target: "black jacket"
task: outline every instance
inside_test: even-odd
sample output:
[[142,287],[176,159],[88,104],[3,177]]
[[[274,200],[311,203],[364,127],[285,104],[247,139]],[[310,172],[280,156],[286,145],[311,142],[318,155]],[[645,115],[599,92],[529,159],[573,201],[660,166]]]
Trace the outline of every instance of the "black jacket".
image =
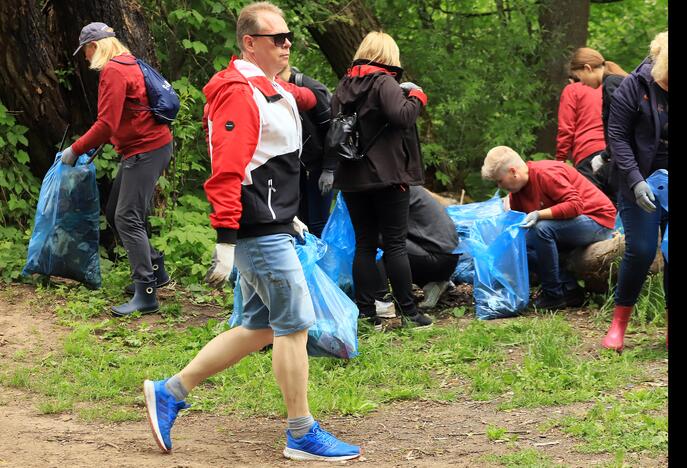
[[324,160],[324,146],[325,137],[330,125],[330,108],[331,94],[325,85],[314,79],[302,73],[297,69],[293,67],[289,82],[301,87],[306,87],[314,93],[317,101],[315,107],[309,111],[301,113],[302,121],[303,147],[300,160],[307,170],[312,171],[322,169],[335,170],[338,162],[332,159]]
[[422,256],[427,252],[437,254],[452,254],[457,247],[459,242],[455,224],[448,215],[444,207],[432,197],[430,193],[423,187],[413,185],[410,190],[407,243],[408,254]]
[[368,61],[356,61],[339,83],[331,101],[332,116],[336,116],[341,110],[345,113],[358,112],[359,142],[360,149],[366,148],[368,143],[386,123],[390,124],[378,137],[362,159],[356,161],[348,160],[340,161],[335,176],[334,187],[344,191],[366,191],[400,184],[409,185],[422,185],[424,181],[424,170],[416,125],[416,121],[426,100],[426,95],[414,90],[409,97],[405,95],[399,84],[403,69]]

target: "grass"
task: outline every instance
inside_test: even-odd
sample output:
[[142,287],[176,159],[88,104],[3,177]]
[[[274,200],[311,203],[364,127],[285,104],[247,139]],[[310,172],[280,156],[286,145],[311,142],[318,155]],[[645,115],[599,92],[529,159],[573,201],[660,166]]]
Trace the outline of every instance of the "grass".
[[483,460],[487,462],[496,463],[511,468],[547,468],[560,466],[561,465],[554,464],[548,455],[543,454],[535,449],[525,449],[504,455],[488,455],[483,457]]
[[[579,451],[614,453],[621,466],[626,453],[661,453],[667,451],[666,389],[633,390],[622,395],[623,389],[645,379],[645,365],[668,358],[661,333],[654,333],[661,322],[660,306],[649,308],[650,299],[662,300],[661,279],[655,277],[646,285],[640,304],[643,308],[633,323],[635,344],[620,355],[613,352],[584,352],[584,336],[570,324],[564,313],[546,313],[490,322],[465,319],[475,312],[462,306],[445,312],[447,322],[425,330],[399,330],[379,334],[366,324],[359,323],[360,356],[350,361],[325,358],[310,359],[309,399],[313,413],[363,416],[393,401],[422,399],[443,401],[470,400],[495,401],[499,409],[548,407],[589,401],[595,405],[582,417],[565,417],[550,424],[580,441]],[[43,396],[37,410],[45,414],[72,412],[87,421],[126,421],[143,419],[141,385],[145,378],[157,379],[170,376],[183,367],[211,338],[227,329],[224,318],[212,319],[198,327],[182,325],[190,317],[184,306],[185,302],[231,304],[231,294],[221,295],[201,287],[181,290],[163,302],[161,321],[152,326],[135,318],[112,320],[106,308],[123,298],[121,290],[128,281],[126,265],[107,265],[107,286],[97,291],[61,285],[37,286],[34,306],[53,304],[59,323],[69,329],[59,350],[36,359],[39,344],[14,352],[0,368],[0,385],[29,390]],[[285,415],[285,408],[271,369],[271,351],[257,353],[201,384],[188,398],[193,410],[230,412],[242,415]],[[552,466],[551,460],[538,451],[528,449],[488,459],[506,466]],[[490,441],[511,439],[506,428],[491,426],[485,430]],[[596,324],[601,332],[607,325],[605,319]]]

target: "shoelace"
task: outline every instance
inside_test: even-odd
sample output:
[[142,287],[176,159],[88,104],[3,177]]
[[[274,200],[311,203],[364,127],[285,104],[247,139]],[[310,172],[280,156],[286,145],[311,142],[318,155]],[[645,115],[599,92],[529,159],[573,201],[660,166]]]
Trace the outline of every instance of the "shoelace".
[[330,447],[336,445],[337,441],[335,437],[327,431],[317,427],[314,434],[317,440],[327,447]]

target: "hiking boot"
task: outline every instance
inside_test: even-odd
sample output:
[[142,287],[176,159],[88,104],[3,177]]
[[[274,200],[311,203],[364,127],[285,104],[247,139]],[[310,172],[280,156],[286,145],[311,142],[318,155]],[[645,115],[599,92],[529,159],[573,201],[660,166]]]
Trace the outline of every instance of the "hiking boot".
[[[164,257],[162,254],[160,257],[152,262],[152,266],[153,270],[156,280],[156,289],[162,288],[170,283],[170,278],[167,273],[165,269],[164,262]],[[125,293],[129,295],[135,295],[135,285],[132,283],[125,287]]]
[[133,298],[127,303],[117,306],[111,308],[113,315],[118,316],[128,316],[138,311],[142,314],[146,314],[153,313],[159,310],[159,303],[157,300],[155,282],[143,283],[136,282],[135,285],[135,293]]
[[166,380],[153,381],[147,380],[144,381],[144,394],[147,411],[146,412],[148,421],[152,431],[156,443],[163,452],[168,453],[172,450],[171,429],[177,416],[179,411],[191,407],[183,401],[177,401],[175,398],[165,387]]
[[386,302],[375,300],[376,317],[388,319],[391,318],[395,318],[396,314],[395,313],[395,307],[393,301]]
[[405,321],[410,325],[416,328],[422,328],[431,326],[433,322],[431,318],[424,314],[418,312],[417,314],[410,316],[404,316]]
[[334,436],[320,427],[318,422],[315,422],[308,433],[302,437],[297,439],[292,436],[290,431],[286,429],[287,443],[282,455],[287,458],[302,461],[316,460],[323,461],[340,461],[352,459],[359,457],[362,452],[359,446],[351,445],[339,440]]
[[534,300],[533,304],[536,309],[550,309],[554,310],[559,309],[563,309],[567,307],[566,297],[564,295],[558,296],[553,296],[543,290],[540,295]]
[[585,301],[585,293],[582,287],[577,287],[574,289],[565,291],[564,296],[565,301],[567,307],[576,308],[582,307]]
[[424,300],[417,306],[420,308],[427,309],[435,307],[442,294],[448,289],[449,285],[449,281],[443,281],[441,282],[429,282],[422,288],[424,293]]

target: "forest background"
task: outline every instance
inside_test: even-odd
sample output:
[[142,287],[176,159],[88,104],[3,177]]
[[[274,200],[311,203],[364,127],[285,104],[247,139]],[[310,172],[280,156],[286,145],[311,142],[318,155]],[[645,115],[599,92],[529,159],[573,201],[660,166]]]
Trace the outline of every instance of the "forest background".
[[[418,123],[429,188],[435,191],[459,193],[465,189],[467,201],[482,201],[494,193],[496,186],[482,181],[478,172],[485,154],[494,145],[509,145],[530,159],[553,158],[558,97],[567,80],[565,65],[572,49],[585,45],[596,49],[629,72],[648,54],[648,45],[655,34],[668,28],[668,0],[411,0],[349,0],[305,1],[275,1],[285,11],[290,28],[296,33],[290,63],[334,90],[363,35],[379,28],[396,38],[407,77],[424,88],[430,102]],[[0,4],[0,56],[5,58],[0,70],[0,278],[17,281],[24,262],[42,177],[51,165],[68,123],[66,146],[91,125],[97,114],[97,74],[89,70],[82,56],[72,57],[81,27],[91,21],[103,21],[112,25],[134,54],[156,65],[181,96],[182,108],[173,128],[176,144],[173,162],[161,180],[152,222],[156,246],[166,253],[176,279],[191,286],[200,283],[209,262],[214,238],[207,216],[210,210],[201,187],[209,174],[209,161],[201,122],[204,84],[236,54],[235,21],[239,10],[248,2],[232,0],[108,0],[103,2],[11,0]],[[106,201],[119,158],[108,144],[96,162],[102,204]],[[104,263],[125,257],[101,218]]]

